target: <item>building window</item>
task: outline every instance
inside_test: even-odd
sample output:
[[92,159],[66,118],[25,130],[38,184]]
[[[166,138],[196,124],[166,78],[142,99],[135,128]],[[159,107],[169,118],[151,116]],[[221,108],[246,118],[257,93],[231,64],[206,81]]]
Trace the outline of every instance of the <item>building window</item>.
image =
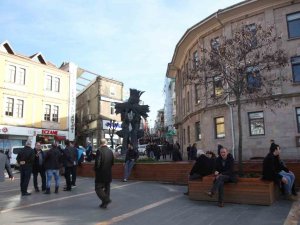
[[223,87],[222,80],[221,76],[214,76],[213,79],[213,87],[214,91],[213,89],[214,93],[213,91],[214,96],[219,96],[223,94]]
[[259,72],[258,68],[254,67],[248,67],[247,70],[247,85],[248,91],[252,92],[260,88],[262,83],[261,80],[260,72]]
[[264,117],[263,112],[250,112],[249,114],[248,112],[249,124],[250,136],[254,136],[263,135],[265,134],[264,127]]
[[47,75],[46,78],[46,89],[47,91],[51,91],[52,89],[52,76],[51,75]]
[[5,110],[5,115],[7,116],[11,116],[11,117],[13,116],[14,100],[13,98],[8,98],[6,99]]
[[300,12],[296,12],[298,13],[295,13],[287,15],[288,32],[289,39],[290,38],[299,38],[300,36]]
[[300,82],[300,56],[295,57],[291,58],[292,69],[293,77],[293,81],[296,82]]
[[22,85],[26,84],[25,83],[25,78],[26,70],[24,68],[20,68],[19,67],[18,72],[16,79],[16,83]]
[[201,131],[200,122],[196,122],[195,125],[195,133],[196,139],[197,141],[201,140]]
[[186,75],[185,73],[186,77],[189,73],[188,69],[189,69],[188,61],[185,66]]
[[210,42],[212,50],[217,50],[219,48],[220,44],[220,42],[219,37],[218,37],[211,39],[211,44]]
[[189,145],[191,143],[190,136],[190,126],[188,126],[187,129],[187,139]]
[[58,119],[59,107],[54,105],[53,107],[52,118],[53,123],[54,122],[58,122]]
[[54,82],[53,87],[54,85],[54,90],[55,92],[59,92],[60,90],[60,78],[54,77]]
[[195,84],[195,103],[198,104],[200,103],[201,95],[201,91],[200,86],[201,88],[200,84]]
[[184,146],[186,143],[186,131],[187,130],[183,129],[183,140]]
[[24,104],[24,100],[17,99],[16,104],[16,116],[19,118],[23,118],[23,112]]
[[193,66],[195,70],[199,65],[199,57],[197,49],[193,54]]
[[51,113],[51,105],[47,104],[45,106],[44,120],[46,121],[50,121]]
[[300,107],[297,107],[296,110],[297,123],[298,133],[300,133]]
[[183,104],[181,105],[184,107],[181,107],[183,114],[184,115],[186,115],[186,105],[185,98],[183,98],[182,101]]
[[187,112],[190,112],[190,95],[188,91],[187,94]]
[[225,136],[225,130],[224,117],[218,117],[216,118],[215,119],[215,134],[217,139],[222,138],[226,137]]
[[111,102],[110,109],[110,114],[113,115],[115,114],[115,103]]
[[110,96],[115,96],[116,94],[115,87],[112,87],[111,85],[110,90]]
[[7,81],[13,83],[15,83],[16,75],[16,66],[10,65],[9,68],[8,72],[8,76]]
[[256,39],[257,28],[255,23],[251,24],[250,24],[245,27],[245,29],[251,33],[251,47],[255,48],[257,45],[257,37]]

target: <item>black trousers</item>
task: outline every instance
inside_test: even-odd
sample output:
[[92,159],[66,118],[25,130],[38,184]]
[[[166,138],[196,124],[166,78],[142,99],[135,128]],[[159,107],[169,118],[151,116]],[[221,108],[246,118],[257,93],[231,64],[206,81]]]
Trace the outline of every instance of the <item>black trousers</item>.
[[31,176],[32,170],[31,166],[30,168],[26,167],[25,168],[21,166],[20,169],[20,183],[21,193],[23,194],[27,193],[28,186]]
[[218,191],[218,200],[219,202],[223,202],[224,190],[224,183],[228,183],[230,181],[230,177],[227,175],[219,175],[217,179],[215,179],[213,186],[211,190],[211,192],[216,193],[214,192]]
[[65,167],[65,172],[64,174],[66,182],[66,188],[67,190],[71,190],[71,178],[72,168],[74,167]]
[[109,201],[110,199],[110,183],[95,183],[95,191],[99,199],[104,203]]
[[40,169],[34,170],[32,171],[33,175],[33,180],[34,188],[37,189],[38,189],[38,174],[40,174],[42,181],[42,189],[43,191],[46,190],[46,178],[45,169],[41,168]]
[[75,186],[76,184],[77,170],[77,165],[76,165],[72,167],[72,173],[71,171],[72,176],[71,181],[71,185]]

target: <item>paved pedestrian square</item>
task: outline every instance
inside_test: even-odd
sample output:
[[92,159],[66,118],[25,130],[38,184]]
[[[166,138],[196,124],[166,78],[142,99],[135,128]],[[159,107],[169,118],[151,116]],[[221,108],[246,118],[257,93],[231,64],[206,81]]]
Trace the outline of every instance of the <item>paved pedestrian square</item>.
[[[50,225],[69,225],[96,224],[103,225],[114,224],[131,225],[135,224],[140,225],[144,224],[175,225],[180,225],[184,224],[193,225],[205,224],[214,225],[220,224],[225,225],[266,225],[299,224],[298,220],[299,212],[299,202],[293,202],[285,200],[280,200],[271,206],[242,205],[238,204],[225,204],[224,208],[217,207],[215,203],[211,202],[191,201],[183,194],[186,190],[186,186],[182,186],[152,182],[136,181],[130,181],[125,183],[118,180],[113,181],[111,187],[111,196],[112,202],[107,209],[102,209],[98,207],[100,202],[94,191],[94,178],[89,178],[79,177],[77,183],[77,187],[70,192],[63,192],[61,186],[59,194],[53,193],[54,186],[50,195],[46,195],[41,192],[37,193],[34,190],[31,179],[29,190],[33,195],[23,197],[20,195],[18,174],[17,173],[15,181],[6,181],[0,184],[0,225],[20,224],[37,225],[45,224]],[[288,217],[294,218],[294,224],[291,219],[287,220],[289,213],[292,214]],[[63,187],[65,181],[62,176],[61,183]]]

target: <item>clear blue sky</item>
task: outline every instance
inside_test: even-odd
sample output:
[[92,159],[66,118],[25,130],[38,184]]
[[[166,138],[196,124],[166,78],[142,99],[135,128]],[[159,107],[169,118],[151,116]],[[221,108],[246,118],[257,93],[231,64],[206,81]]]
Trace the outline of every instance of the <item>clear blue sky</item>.
[[27,1],[15,0],[2,0],[0,4],[0,42],[8,40],[14,50],[18,53],[29,56],[40,51],[46,59],[59,67],[63,61],[71,61],[83,68],[109,78],[113,78],[124,83],[125,89],[134,88],[145,91],[141,98],[144,102],[150,106],[150,120],[153,125],[157,111],[163,107],[164,101],[163,88],[167,65],[171,60],[176,45],[187,29],[218,10],[240,2],[240,0],[105,0],[32,0]]

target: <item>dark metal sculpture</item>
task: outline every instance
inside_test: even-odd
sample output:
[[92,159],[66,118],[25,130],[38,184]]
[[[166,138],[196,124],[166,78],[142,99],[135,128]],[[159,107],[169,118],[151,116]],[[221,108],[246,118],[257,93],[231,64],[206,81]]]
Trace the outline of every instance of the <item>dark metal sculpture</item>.
[[141,116],[145,119],[148,117],[149,107],[148,105],[140,105],[140,96],[145,92],[134,89],[130,89],[130,96],[127,102],[121,103],[116,103],[115,108],[116,115],[117,114],[121,113],[122,126],[122,130],[115,132],[118,136],[123,138],[122,149],[122,153],[127,151],[128,142],[132,143],[134,150],[138,151],[138,139],[144,136],[144,130],[140,128]]

